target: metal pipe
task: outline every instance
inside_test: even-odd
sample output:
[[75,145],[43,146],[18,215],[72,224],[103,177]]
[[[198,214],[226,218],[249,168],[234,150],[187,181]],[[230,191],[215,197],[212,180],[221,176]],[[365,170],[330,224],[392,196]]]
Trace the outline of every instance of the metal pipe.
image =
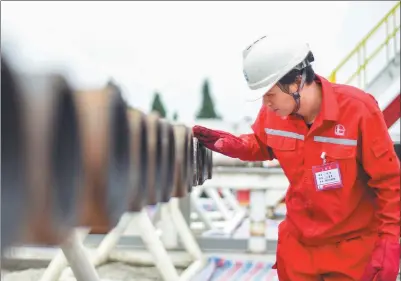
[[91,257],[91,261],[94,266],[98,266],[106,262],[108,258],[110,253],[116,246],[119,240],[133,219],[132,213],[125,213],[121,218],[117,226],[110,231],[104,238],[96,250]]
[[148,168],[148,144],[147,140],[148,136],[146,122],[146,118],[145,114],[138,110],[132,108],[128,110],[128,114],[130,129],[130,152],[131,156],[130,171],[130,181],[129,212],[140,212],[144,206],[146,206],[146,198],[147,190],[146,192]]
[[[106,235],[98,246],[96,250],[89,255],[89,259],[92,265],[96,267],[108,261],[108,259],[111,252],[116,246],[121,237],[129,225],[132,219],[132,213],[124,213],[121,217],[119,222],[115,228],[114,228]],[[61,273],[60,280],[64,277],[73,275],[72,268],[67,268]],[[49,281],[58,280],[58,278],[54,278],[56,279],[52,279],[40,280],[41,281]],[[83,239],[80,239],[81,242]]]
[[202,171],[201,183],[203,184],[208,177],[208,169],[207,160],[208,162],[207,155],[207,148],[201,144],[200,145],[200,152],[201,150],[200,156],[202,163],[201,167]]
[[209,149],[208,148],[206,152],[207,164],[207,179],[212,179],[213,173],[213,154],[211,150]]
[[[170,250],[177,249],[179,245],[178,242],[178,231],[175,226],[172,219],[172,216],[169,209],[169,205],[170,203],[162,203],[164,204],[159,204],[160,210],[160,221],[157,223],[158,227],[161,231],[161,236],[160,238],[163,243],[163,244],[167,250]],[[171,198],[170,202],[174,199],[175,198]]]
[[62,76],[51,74],[19,74],[17,82],[21,88],[23,107],[22,111],[24,120],[24,137],[26,141],[26,155],[25,162],[27,170],[27,185],[29,190],[26,195],[30,199],[26,207],[27,213],[21,242],[27,243],[51,245],[59,244],[73,226],[77,224],[77,199],[81,191],[82,177],[82,165],[80,135],[78,125],[78,118],[74,101],[73,91]]
[[191,204],[196,212],[198,213],[199,217],[200,220],[204,223],[205,227],[206,230],[210,230],[213,229],[213,222],[211,218],[208,215],[204,208],[199,203],[197,199],[199,198],[201,191],[200,187],[196,189],[194,189],[192,193],[190,195]]
[[162,163],[161,172],[161,178],[157,180],[160,181],[161,187],[161,196],[158,201],[160,203],[165,203],[169,201],[172,195],[173,188],[174,184],[174,178],[176,166],[175,164],[176,160],[176,154],[175,137],[173,127],[168,123],[166,121],[160,120],[161,126],[161,136],[160,134],[161,142],[161,159]]
[[172,217],[173,222],[177,229],[179,235],[186,251],[191,255],[194,260],[198,260],[202,258],[202,252],[188,225],[187,224],[180,210],[179,205],[179,198],[172,198],[169,203],[169,210]]
[[148,159],[147,164],[146,197],[145,205],[154,205],[158,203],[158,198],[160,198],[161,187],[161,171],[162,167],[161,154],[162,156],[161,150],[162,148],[160,136],[161,132],[161,124],[158,115],[154,113],[151,113],[146,116],[147,136],[148,143],[147,146],[147,153]]
[[122,214],[128,209],[130,186],[130,150],[129,146],[130,140],[127,108],[119,91],[114,87],[108,86],[102,89],[75,93],[82,137],[84,166],[85,175],[84,180],[84,191],[80,199],[80,225],[91,227],[91,233],[104,234],[111,230],[117,223]]
[[21,210],[26,204],[26,195],[25,174],[23,162],[24,139],[22,135],[21,104],[21,94],[15,80],[15,74],[2,53],[1,62],[1,176],[1,188],[2,192],[1,201],[1,254],[3,255],[4,250],[9,246],[18,240],[18,234],[20,231],[20,224],[23,218],[23,211]]
[[194,181],[194,185],[201,185],[208,179],[212,177],[212,157],[211,151],[204,146],[195,138],[194,139],[194,156],[195,160],[194,167],[195,178]]
[[171,259],[158,236],[157,237],[156,231],[149,218],[145,210],[143,210],[139,214],[134,214],[134,218],[139,226],[138,230],[143,242],[146,246],[149,251],[153,256],[155,265],[158,269],[164,281],[174,281],[179,280],[179,276],[176,269],[173,264]]
[[99,281],[100,279],[97,272],[95,268],[91,263],[89,259],[89,255],[87,254],[83,245],[79,238],[74,231],[71,236],[63,243],[61,244],[61,248],[75,276],[77,281]]
[[267,245],[265,236],[266,226],[266,221],[265,212],[266,208],[265,199],[265,195],[264,191],[260,190],[253,190],[252,188],[250,195],[250,208],[249,212],[250,224],[250,236],[248,240],[248,250],[252,253],[265,253]]
[[199,157],[200,151],[200,145],[198,141],[194,136],[193,138],[193,152],[192,150],[193,156],[193,186],[196,186],[201,185],[200,181],[202,170],[200,169],[201,163],[200,164],[201,158]]
[[193,185],[194,187],[194,176],[195,178],[194,169],[195,165],[194,148],[195,150],[194,144],[194,140],[193,133],[191,129],[187,129],[187,142],[188,144],[186,153],[187,157],[184,158],[188,161],[186,162],[187,172],[187,191],[190,193],[192,190]]
[[175,143],[175,153],[176,151],[175,163],[174,184],[172,193],[172,197],[182,198],[186,196],[188,191],[187,187],[188,167],[187,169],[188,157],[189,153],[188,152],[188,142],[189,140],[187,136],[187,128],[183,125],[174,125]]
[[[68,267],[68,262],[62,250],[60,249],[58,253],[54,256],[50,263],[42,275],[39,281],[54,281],[59,280],[59,279],[62,275],[64,268]],[[78,230],[73,230],[73,235],[77,235],[78,238],[81,242],[86,237],[89,231],[89,229],[76,229]]]

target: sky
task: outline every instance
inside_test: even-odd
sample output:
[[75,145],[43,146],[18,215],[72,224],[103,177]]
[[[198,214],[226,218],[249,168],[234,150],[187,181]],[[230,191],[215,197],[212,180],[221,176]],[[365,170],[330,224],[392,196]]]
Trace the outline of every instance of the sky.
[[270,1],[179,1],[175,2],[139,1],[102,1],[97,2],[73,1],[64,2],[58,1],[40,2],[4,1],[1,6],[2,49],[12,56],[16,67],[24,71],[62,71],[74,87],[82,89],[103,86],[111,76],[122,88],[124,97],[129,104],[145,112],[149,111],[155,90],[160,92],[169,117],[177,110],[180,121],[192,122],[201,104],[201,87],[205,78],[209,79],[211,91],[217,111],[227,121],[237,121],[247,116],[255,118],[260,107],[260,100],[252,103],[245,102],[246,96],[250,91],[242,74],[242,50],[261,36],[271,33],[284,33],[309,43],[315,56],[314,68],[317,73],[327,77],[337,64],[374,25],[397,1],[380,2],[344,1],[302,1],[298,2],[284,1],[280,2]]

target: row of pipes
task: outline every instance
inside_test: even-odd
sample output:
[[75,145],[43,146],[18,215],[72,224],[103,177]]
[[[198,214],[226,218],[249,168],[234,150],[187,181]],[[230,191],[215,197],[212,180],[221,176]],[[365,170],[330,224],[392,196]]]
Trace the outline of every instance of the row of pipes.
[[171,197],[185,197],[195,186],[202,185],[204,181],[212,177],[212,152],[203,146],[193,137],[191,128],[181,124],[174,124],[161,118],[155,113],[145,114],[139,110],[128,107],[121,94],[120,88],[111,82],[99,89],[79,91],[72,88],[63,76],[55,74],[37,75],[18,72],[11,68],[9,63],[2,53],[1,64],[1,181],[1,240],[2,252],[8,246],[16,244],[57,245],[65,240],[71,229],[82,226],[90,228],[92,234],[106,234],[117,224],[122,214],[126,212],[138,212],[145,206],[169,201]]

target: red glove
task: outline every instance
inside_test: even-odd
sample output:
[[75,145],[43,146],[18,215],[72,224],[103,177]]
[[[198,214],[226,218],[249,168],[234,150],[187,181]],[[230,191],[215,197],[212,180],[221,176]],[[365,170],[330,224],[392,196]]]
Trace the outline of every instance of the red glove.
[[399,270],[400,262],[400,244],[397,238],[393,238],[388,237],[386,238],[382,238],[376,242],[376,244],[372,254],[371,260],[366,268],[362,278],[361,277],[360,281],[396,281]]
[[244,141],[240,138],[226,132],[216,130],[212,130],[201,126],[194,126],[193,129],[194,136],[206,147],[213,151],[220,153],[233,158],[239,158],[247,152],[248,148]]

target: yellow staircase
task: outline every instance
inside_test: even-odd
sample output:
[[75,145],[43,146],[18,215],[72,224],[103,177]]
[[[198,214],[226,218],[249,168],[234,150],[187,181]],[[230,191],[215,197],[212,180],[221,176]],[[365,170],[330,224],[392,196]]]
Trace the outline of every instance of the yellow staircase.
[[[369,67],[372,63],[374,59],[380,55],[384,55],[381,51],[385,51],[385,59],[386,61],[383,66],[390,63],[393,58],[399,54],[400,43],[397,34],[400,29],[400,2],[397,3],[372,29],[339,64],[332,72],[329,77],[329,81],[345,84],[350,84],[360,88],[365,89],[375,76],[375,74],[367,76]],[[385,40],[374,40],[378,33],[385,31]],[[368,52],[368,45],[371,44],[375,46],[373,51]],[[356,59],[356,67],[349,64]]]

